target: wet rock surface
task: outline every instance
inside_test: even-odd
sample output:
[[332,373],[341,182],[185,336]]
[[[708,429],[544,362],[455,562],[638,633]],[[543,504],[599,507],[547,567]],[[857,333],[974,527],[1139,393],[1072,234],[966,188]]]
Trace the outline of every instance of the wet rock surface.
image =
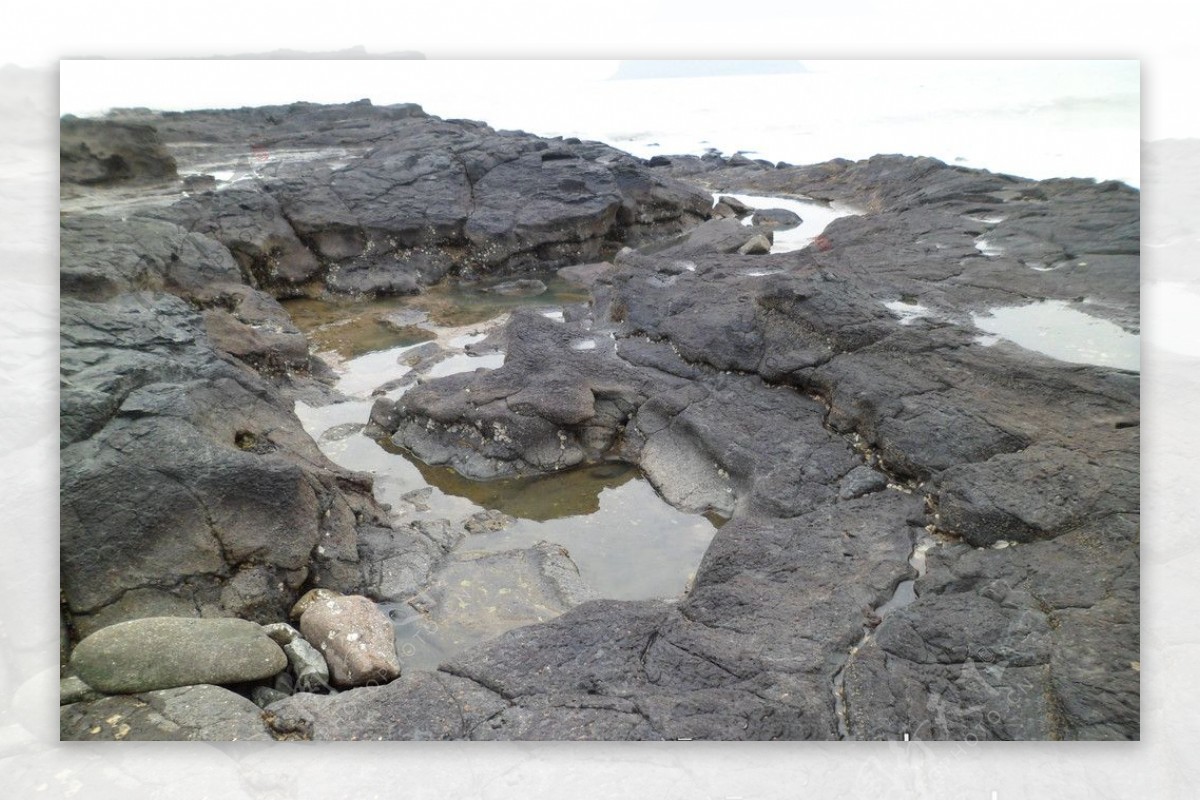
[[544,542],[528,548],[491,553],[460,549],[439,566],[419,594],[409,600],[406,607],[416,613],[400,620],[408,637],[400,646],[402,657],[419,668],[435,669],[445,654],[454,654],[473,644],[490,640],[512,629],[553,619],[594,596],[593,590],[586,586],[568,552],[560,546]]
[[[505,351],[503,367],[418,381],[398,400],[376,399],[367,430],[428,461],[477,479],[543,473],[613,459],[636,463],[672,504],[733,517],[716,535],[690,589],[679,602],[587,600],[586,588],[569,586],[570,561],[544,552],[532,575],[556,585],[543,623],[520,627],[379,687],[261,700],[272,736],[285,739],[1136,739],[1138,735],[1138,374],[1062,361],[979,335],[971,315],[1036,299],[1059,299],[1135,333],[1138,329],[1138,193],[1118,184],[1073,180],[1033,181],[895,155],[798,167],[710,156],[640,160],[595,143],[553,140],[426,116],[418,107],[359,104],[146,115],[183,166],[246,157],[245,179],[213,190],[121,206],[125,218],[67,212],[63,224],[63,592],[75,638],[115,621],[165,614],[278,621],[304,589],[322,586],[435,615],[452,609],[451,579],[471,581],[485,562],[528,561],[537,549],[471,558],[465,521],[395,521],[372,499],[370,479],[332,465],[298,425],[289,401],[321,375],[275,297],[414,293],[452,272],[466,277],[570,266],[592,298],[557,320],[520,310],[484,344]],[[770,228],[739,223],[748,210],[729,197],[712,210],[712,191],[842,201],[864,213],[835,220],[809,249],[762,253]],[[915,581],[915,600],[888,607],[897,586]],[[72,738],[96,735],[91,724],[63,723]],[[180,736],[218,730],[173,721]],[[511,292],[538,291],[514,274]]]
[[382,514],[370,495],[370,478],[341,471],[319,452],[277,390],[253,370],[215,349],[203,330],[201,316],[182,299],[168,294],[134,293],[100,303],[62,300],[62,494],[63,592],[79,637],[112,622],[151,615],[236,615],[263,622],[281,619],[303,581],[355,584],[357,580],[356,528]]
[[110,696],[90,703],[77,703],[62,707],[60,711],[60,735],[63,740],[113,741],[270,741],[276,738],[265,723],[260,709],[252,702],[232,691],[214,685],[198,685],[129,695]]
[[[423,424],[422,438],[438,440],[441,458],[488,467],[493,442],[460,436],[457,427],[491,409],[489,389],[502,385],[505,398],[529,398],[505,423],[507,453],[547,452],[550,425],[563,434],[563,452],[590,459],[577,433],[598,409],[588,381],[599,373],[624,386],[628,407],[599,451],[636,461],[672,503],[735,515],[718,534],[681,612],[710,597],[715,621],[752,607],[751,631],[794,597],[768,585],[750,604],[714,582],[713,563],[750,520],[800,521],[823,515],[820,537],[833,542],[836,515],[855,505],[904,495],[913,503],[890,524],[892,533],[931,531],[941,538],[929,553],[934,568],[916,586],[917,600],[881,618],[873,613],[912,572],[906,561],[915,538],[884,554],[831,553],[804,563],[809,584],[792,592],[811,601],[824,570],[865,568],[852,624],[819,646],[799,676],[811,705],[779,730],[747,728],[757,737],[1100,738],[1136,739],[1137,632],[1135,579],[1124,571],[1138,562],[1138,375],[1127,371],[1060,362],[1013,345],[984,343],[970,323],[969,312],[1026,297],[1061,297],[1075,291],[1074,277],[1029,267],[1036,242],[1042,259],[1056,241],[1069,256],[1090,265],[1088,310],[1137,329],[1136,193],[1121,187],[1069,181],[1029,182],[912,159],[880,158],[869,162],[769,171],[744,167],[708,173],[737,185],[862,202],[875,212],[833,222],[824,247],[751,258],[696,250],[682,261],[669,247],[622,253],[594,288],[591,317],[543,338],[536,372],[511,357],[500,370],[428,383],[399,409],[398,434]],[[509,633],[500,645],[442,667],[512,696],[523,711],[502,714],[518,737],[529,720],[548,727],[547,688],[506,686],[500,677],[549,675],[555,688],[571,685],[560,665],[519,661],[549,643],[577,655],[587,649],[569,639],[581,627],[576,611],[546,626]],[[1054,576],[1069,586],[1099,580],[1090,565],[1098,546],[1127,579],[1068,615],[1024,585]],[[651,735],[627,723],[633,708],[560,712],[584,731],[618,737]],[[1007,213],[1009,242],[1024,242],[1015,256],[988,255],[975,244],[982,225]],[[729,689],[731,664],[712,657],[732,643],[716,636],[687,650]],[[945,564],[968,564],[985,553],[993,580],[934,583]],[[837,619],[825,608],[818,614],[794,615],[806,637]],[[570,342],[596,336],[616,338],[613,348],[574,352]],[[534,338],[516,315],[507,330],[515,351]],[[554,417],[549,405],[581,392],[574,414]],[[762,662],[731,670],[739,678],[771,676]],[[643,646],[672,627],[666,616],[644,630]],[[929,314],[904,320],[888,303],[923,307]],[[756,575],[749,549],[732,562],[742,575]],[[638,693],[626,683],[598,694],[626,699]],[[588,375],[551,390],[543,376]],[[1078,649],[1079,668],[1068,669],[1062,648]],[[1087,201],[1102,206],[1093,224],[1082,209]],[[1053,548],[1055,559],[1037,559],[1027,549]],[[1092,653],[1103,625],[1107,651]],[[1105,229],[1089,242],[1080,231],[1092,226]],[[594,654],[586,673],[604,674]],[[828,672],[810,669],[823,653]],[[1004,290],[993,276],[1014,274]],[[605,617],[616,637],[615,611]],[[1097,251],[1113,260],[1088,261]]]

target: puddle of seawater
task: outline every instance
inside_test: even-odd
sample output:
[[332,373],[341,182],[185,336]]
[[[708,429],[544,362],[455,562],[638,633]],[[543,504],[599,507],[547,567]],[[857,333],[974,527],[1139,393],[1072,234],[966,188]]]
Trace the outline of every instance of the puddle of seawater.
[[1046,300],[1022,306],[992,308],[986,315],[971,315],[974,326],[995,336],[977,338],[978,343],[988,346],[1003,338],[1023,347],[1062,361],[1140,371],[1140,337],[1124,330],[1115,324],[1086,314],[1075,309],[1066,301]]
[[[536,306],[553,307],[561,320],[561,305],[587,301],[587,292],[551,273],[534,275],[546,285],[546,292],[533,296],[512,296],[490,291],[504,279],[481,282],[464,282],[457,279],[448,279],[419,295],[382,298],[366,301],[311,299],[295,299],[282,301],[298,328],[303,331],[318,351],[331,351],[346,359],[389,348],[409,345],[435,339],[434,328],[480,324],[519,307]],[[424,321],[408,325],[398,325],[387,318],[399,312],[413,312],[413,320],[424,316]]]
[[[875,609],[875,614],[881,618],[895,610],[909,605],[915,601],[917,597],[915,590],[915,580],[906,580],[899,583],[890,599]],[[925,537],[918,542],[910,556],[909,563],[916,571],[918,579],[924,576],[926,571],[926,553],[936,544],[932,538]]]
[[372,402],[359,400],[315,409],[298,403],[296,412],[328,458],[345,468],[374,474],[376,498],[400,510],[406,507],[404,495],[426,487],[434,488],[426,503],[430,508],[400,519],[463,517],[492,508],[517,519],[503,531],[468,535],[459,550],[492,553],[549,542],[566,547],[585,582],[601,597],[628,600],[678,597],[685,591],[722,519],[682,512],[667,504],[635,466],[617,463],[591,465],[548,475],[481,481],[466,479],[448,467],[426,465],[397,448],[371,440],[359,431],[334,439],[322,435],[342,424],[364,422]]
[[898,321],[900,325],[909,325],[914,321],[923,317],[927,317],[931,314],[929,309],[918,303],[912,303],[901,300],[886,302],[883,305],[899,317]]
[[[513,525],[500,531],[469,536],[462,548],[490,552],[529,547],[543,540],[565,546],[585,582],[603,597],[621,600],[680,597],[687,588],[717,528],[712,521],[702,515],[678,511],[665,502],[635,467],[629,473],[608,478],[591,478],[586,468],[581,480],[569,475],[549,481],[567,485],[547,491],[547,480],[519,494],[515,501],[498,504],[523,513]],[[589,507],[580,514],[568,514],[582,503]]]
[[[352,305],[317,301],[289,301],[297,326],[322,346],[350,357],[338,365],[338,389],[354,399],[317,408],[298,402],[295,411],[327,457],[345,468],[374,474],[376,498],[409,517],[460,519],[485,509],[497,509],[517,519],[504,531],[469,536],[460,549],[490,553],[532,546],[542,540],[566,547],[586,583],[602,597],[621,599],[671,598],[681,596],[722,520],[678,511],[663,500],[635,466],[611,463],[592,465],[549,475],[488,481],[470,481],[449,468],[425,465],[399,449],[376,442],[361,433],[374,401],[369,393],[411,371],[401,360],[415,345],[390,346],[377,321],[401,308],[419,308],[428,314],[431,337],[444,325],[467,325],[484,322],[519,306],[543,305],[545,316],[562,319],[561,303],[585,299],[587,295],[553,276],[541,276],[548,290],[537,297],[513,298],[486,291],[487,285],[455,283],[429,291],[432,299],[423,296],[364,302]],[[428,378],[483,368],[493,369],[503,364],[503,353],[477,356],[457,352],[437,363],[424,374]],[[427,510],[413,511],[403,496],[431,486]],[[443,344],[459,348],[483,338],[479,332],[456,335]],[[386,393],[392,399],[404,394],[404,387]],[[581,338],[579,344],[600,345],[594,338]]]
[[[721,196],[730,196],[755,209],[783,209],[794,212],[802,218],[802,223],[795,228],[787,230],[774,230],[771,254],[796,251],[808,246],[821,234],[832,221],[841,217],[863,214],[858,210],[841,203],[827,203],[811,200],[807,201],[781,197],[724,193],[714,193],[714,202]],[[747,224],[753,224],[753,216],[749,215],[743,222]]]

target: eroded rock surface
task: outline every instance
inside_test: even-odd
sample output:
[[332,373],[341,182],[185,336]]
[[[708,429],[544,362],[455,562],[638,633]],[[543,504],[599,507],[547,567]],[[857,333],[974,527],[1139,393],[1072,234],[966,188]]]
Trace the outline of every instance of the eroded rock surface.
[[[432,118],[412,104],[378,107],[364,102],[330,107],[296,104],[286,107],[148,115],[138,120],[155,126],[168,146],[175,143],[194,162],[242,145],[243,179],[227,189],[196,193],[171,206],[139,211],[211,236],[229,248],[255,285],[281,295],[301,295],[315,286],[334,294],[402,294],[416,292],[452,271],[468,275],[555,267],[598,260],[623,244],[682,230],[709,216],[710,196],[690,185],[651,171],[639,160],[600,143],[542,138],[516,131],[496,131],[478,122]],[[194,143],[216,142],[206,149]]]
[[[405,604],[464,565],[465,530],[433,520],[396,526],[371,498],[371,481],[328,463],[297,423],[286,395],[318,372],[272,295],[414,293],[452,271],[465,276],[594,263],[573,273],[593,294],[559,321],[520,311],[484,344],[506,351],[503,367],[426,381],[371,410],[369,429],[425,459],[477,478],[553,471],[606,458],[636,462],[673,504],[733,517],[716,535],[690,590],[679,603],[590,601],[379,687],[266,701],[274,737],[326,739],[432,738],[529,739],[1138,738],[1138,374],[1067,362],[980,337],[971,315],[1036,299],[1056,299],[1138,331],[1138,193],[1118,184],[1071,180],[1037,182],[894,155],[796,168],[716,155],[639,160],[596,143],[546,139],[426,116],[418,107],[359,104],[143,115],[184,165],[244,156],[242,181],[124,207],[125,219],[66,214],[63,232],[63,590],[75,634],[147,614],[230,615],[278,621],[302,590],[317,585]],[[711,209],[711,191],[840,200],[862,213],[834,221],[810,249],[764,254],[769,230],[740,225],[738,203]],[[888,604],[900,584],[915,580],[915,601]]]
[[63,119],[60,128],[61,181],[68,183],[98,185],[173,178],[176,174],[176,162],[164,146],[155,127],[147,124],[120,121],[83,119],[69,116]]
[[212,685],[196,685],[130,695],[113,696],[90,702],[70,704],[60,709],[60,735],[62,740],[113,741],[270,741],[277,738],[265,723],[260,709],[252,702],[232,691]]
[[[781,702],[741,719],[750,737],[1137,739],[1138,374],[1059,361],[1008,343],[987,344],[971,324],[971,313],[1025,298],[1071,298],[1087,284],[1088,311],[1137,330],[1137,193],[1118,185],[1076,181],[1035,182],[948,167],[932,160],[881,157],[805,168],[715,167],[702,171],[709,184],[855,201],[869,213],[834,221],[821,246],[786,254],[750,256],[658,247],[622,253],[594,285],[591,315],[574,323],[545,323],[515,315],[507,329],[510,356],[500,369],[429,382],[396,406],[396,441],[420,454],[489,476],[511,469],[556,469],[585,460],[616,455],[638,462],[667,498],[677,504],[735,515],[714,540],[694,587],[677,611],[632,604],[589,618],[585,606],[545,626],[523,629],[442,667],[500,693],[515,705],[472,736],[530,736],[539,728],[600,737],[742,736],[689,725],[680,705],[697,679],[667,671],[651,682],[672,689],[669,717],[657,718],[643,697],[639,645],[649,654],[683,630],[705,638],[681,648],[726,695],[739,680],[758,682],[758,698],[785,685],[769,662],[748,660],[721,623],[745,636],[762,623],[777,636],[790,629],[803,639],[781,646],[799,668],[786,678],[805,700],[796,711]],[[837,521],[851,509],[898,497],[912,501],[885,529],[902,538],[889,552],[834,548],[854,530]],[[936,534],[914,603],[877,614],[899,582],[916,576],[906,560],[923,529]],[[845,619],[826,606],[819,578],[836,563],[859,593]],[[831,550],[803,561],[808,583],[790,589],[758,577],[787,575],[787,564],[820,542]],[[770,532],[816,519],[805,537],[792,534],[757,568]],[[753,526],[755,546],[729,558],[730,581],[717,580],[716,561]],[[621,388],[621,413],[603,415],[596,377]],[[1052,582],[1088,592],[1072,601],[1043,595]],[[694,627],[702,600],[720,634]],[[586,686],[597,696],[583,705],[571,694]],[[789,610],[789,622],[766,623],[777,609]],[[530,343],[536,343],[537,369],[526,365]],[[579,351],[582,338],[611,344]],[[923,312],[902,317],[895,304]],[[985,234],[1002,252],[978,244]],[[604,432],[586,441],[588,426]]]

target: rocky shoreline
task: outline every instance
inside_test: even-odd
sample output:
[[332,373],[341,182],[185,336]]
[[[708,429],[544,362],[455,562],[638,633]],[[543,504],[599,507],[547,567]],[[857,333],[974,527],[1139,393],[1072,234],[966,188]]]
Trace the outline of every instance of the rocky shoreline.
[[[271,675],[211,678],[99,698],[75,685],[63,708],[64,739],[1137,739],[1139,731],[1139,374],[1128,370],[1060,361],[979,333],[972,316],[1037,300],[1056,300],[1138,332],[1139,193],[1121,184],[1074,180],[1033,181],[896,155],[799,167],[718,156],[638,159],[596,143],[494,131],[481,123],[434,119],[412,105],[379,108],[364,103],[166,114],[130,110],[103,122],[65,119],[62,251],[62,524],[63,658],[74,681],[81,641],[131,621],[180,617],[278,625],[312,588],[363,604],[410,601],[432,585],[467,532],[466,522],[404,523],[373,496],[371,475],[342,470],[321,453],[292,411],[296,398],[336,400],[323,365],[278,300],[305,296],[367,298],[420,292],[449,275],[471,279],[566,267],[592,294],[557,320],[519,309],[488,341],[505,353],[502,367],[427,380],[370,410],[373,436],[479,480],[616,460],[636,464],[673,506],[731,517],[714,537],[689,592],[676,602],[592,600],[572,583],[570,558],[547,551],[532,560],[557,618],[511,630],[427,670],[330,682],[342,692],[294,692],[299,669],[280,653]],[[794,222],[781,212],[743,225],[748,210],[713,196],[739,192],[847,203],[863,213],[836,219],[809,248],[771,253],[773,232]],[[204,179],[195,166],[233,166],[242,180]],[[299,629],[327,658],[329,640]]]

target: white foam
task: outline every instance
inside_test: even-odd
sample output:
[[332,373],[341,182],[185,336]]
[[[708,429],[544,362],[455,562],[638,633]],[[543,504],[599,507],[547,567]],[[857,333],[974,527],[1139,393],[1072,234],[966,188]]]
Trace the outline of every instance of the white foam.
[[919,318],[931,316],[930,310],[922,305],[913,303],[908,303],[898,300],[884,303],[883,305],[899,317],[899,325],[908,325]]
[[989,257],[1002,256],[1005,252],[1003,248],[998,246],[992,245],[986,238],[980,238],[974,241],[976,249],[983,255]]

